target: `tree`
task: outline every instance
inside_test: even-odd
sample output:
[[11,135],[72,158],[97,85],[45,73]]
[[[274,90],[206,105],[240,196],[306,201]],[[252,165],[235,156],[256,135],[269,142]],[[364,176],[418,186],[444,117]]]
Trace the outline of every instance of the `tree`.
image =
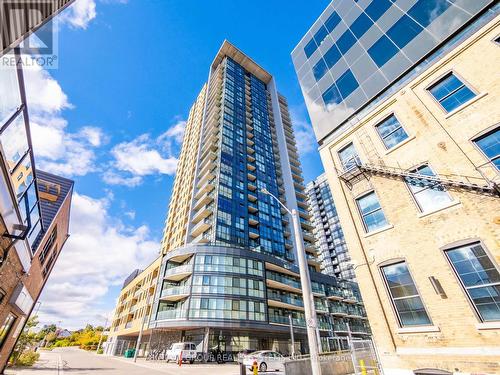
[[45,336],[46,346],[57,339],[57,334],[54,332],[50,332]]
[[20,335],[11,357],[12,361],[15,365],[21,354],[27,349],[34,346],[39,340],[37,334],[29,331],[38,325],[38,318],[35,314],[35,316],[29,318],[24,328],[22,333]]

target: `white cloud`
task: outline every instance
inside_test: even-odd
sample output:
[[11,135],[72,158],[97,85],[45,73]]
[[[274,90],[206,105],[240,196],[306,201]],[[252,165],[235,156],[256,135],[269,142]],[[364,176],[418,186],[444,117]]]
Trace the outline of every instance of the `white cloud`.
[[184,133],[186,122],[179,120],[166,131],[156,138],[152,138],[150,134],[143,134],[129,142],[122,142],[113,147],[111,151],[113,159],[108,168],[102,175],[103,180],[110,185],[122,185],[132,187],[140,185],[143,181],[143,177],[156,174],[171,175],[175,174],[178,161],[177,157],[172,155],[177,152],[176,148],[181,144]]
[[100,127],[85,126],[73,133],[67,131],[67,122],[61,115],[63,110],[73,108],[58,82],[52,78],[48,72],[36,65],[27,67],[24,71],[26,86],[27,103],[30,113],[32,140],[38,168],[46,170],[50,172],[67,176],[80,176],[96,170],[95,161],[95,149],[107,141]]
[[318,147],[314,132],[310,123],[306,120],[306,116],[304,112],[304,108],[300,107],[291,107],[290,110],[290,114],[294,131],[295,138],[299,152],[302,155],[308,154],[308,153],[316,151]]
[[109,215],[108,210],[111,202],[109,197],[98,199],[75,193],[73,199],[70,227],[71,234],[59,258],[41,297],[42,304],[39,312],[40,322],[43,324],[61,321],[63,326],[70,329],[80,328],[88,322],[103,325],[102,317],[109,313],[103,305],[111,286],[120,286],[125,278],[136,268],[144,267],[158,256],[159,243],[151,239],[148,226],[127,227],[119,220]]
[[58,19],[61,23],[70,25],[72,27],[77,28],[86,29],[91,21],[96,18],[96,5],[95,0],[77,0],[63,12]]

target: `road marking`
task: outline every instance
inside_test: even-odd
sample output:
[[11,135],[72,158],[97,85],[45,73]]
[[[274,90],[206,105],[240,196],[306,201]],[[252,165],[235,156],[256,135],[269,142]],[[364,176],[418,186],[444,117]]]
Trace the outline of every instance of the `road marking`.
[[63,375],[64,373],[64,371],[62,357],[61,355],[58,356],[57,373],[59,375]]

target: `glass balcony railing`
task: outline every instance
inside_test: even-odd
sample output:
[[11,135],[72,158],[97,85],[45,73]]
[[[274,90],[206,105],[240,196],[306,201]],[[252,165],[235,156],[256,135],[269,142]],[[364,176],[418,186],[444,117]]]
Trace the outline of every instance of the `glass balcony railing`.
[[193,268],[193,264],[192,263],[188,263],[188,264],[181,265],[168,268],[165,273],[165,277],[180,274],[187,273],[191,272]]
[[348,307],[343,304],[338,303],[336,304],[331,303],[329,306],[330,313],[338,315],[348,315]]
[[300,289],[301,285],[299,281],[293,278],[282,275],[278,273],[272,271],[268,271],[266,274],[269,279],[288,285],[295,288]]
[[[284,324],[289,325],[290,323],[288,316],[270,315],[269,318],[269,322],[273,323]],[[292,323],[294,326],[305,327],[306,323],[305,319],[301,318],[292,318]]]
[[170,310],[159,311],[157,314],[156,319],[159,320],[180,319],[186,318],[186,310],[174,309]]
[[183,285],[181,286],[177,286],[171,287],[164,289],[161,293],[161,297],[175,296],[180,295],[189,294],[189,286],[187,285]]
[[275,292],[271,290],[268,290],[268,295],[267,293],[268,299],[278,301],[292,305],[302,307],[304,306],[302,298],[300,298],[294,297],[290,295],[282,294]]

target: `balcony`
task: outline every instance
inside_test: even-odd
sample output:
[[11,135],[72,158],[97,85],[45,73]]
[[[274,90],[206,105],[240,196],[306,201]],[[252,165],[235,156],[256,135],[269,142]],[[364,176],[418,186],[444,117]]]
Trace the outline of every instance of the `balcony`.
[[210,241],[210,233],[207,234],[203,232],[193,239],[192,243],[202,244],[209,243]]
[[249,224],[253,226],[255,226],[259,224],[259,221],[257,216],[252,214],[249,214],[248,221],[249,219]]
[[202,207],[210,203],[214,200],[215,192],[211,192],[200,197],[196,202],[193,208],[196,211],[200,209]]
[[259,238],[260,236],[259,231],[257,229],[253,228],[250,227],[249,230],[249,237],[253,239]]
[[215,169],[217,168],[213,168],[213,169],[204,171],[204,174],[200,174],[197,185],[197,187],[202,187],[206,183],[211,180],[215,177]]
[[254,213],[258,212],[258,205],[254,203],[249,203],[248,206],[248,211],[252,213]]
[[251,173],[247,173],[247,176],[250,181],[254,181],[256,180],[256,176],[255,175]]
[[252,171],[252,172],[256,170],[256,167],[252,164],[248,163],[247,165],[247,169],[250,171]]
[[197,211],[193,217],[192,222],[195,224],[199,222],[207,217],[212,214],[213,207],[213,203],[211,203],[201,208]]
[[267,278],[267,285],[275,289],[284,290],[290,291],[298,293],[302,293],[300,281],[290,277],[286,277],[278,273],[271,271],[266,272]]
[[330,312],[329,311],[328,307],[321,301],[315,300],[315,308],[317,312],[326,313]]
[[[285,316],[274,315],[270,315],[269,317],[269,321],[270,323],[286,325],[288,326],[290,323],[289,318]],[[306,323],[305,319],[299,318],[292,318],[292,322],[293,326],[298,327],[306,327]]]
[[185,319],[186,317],[186,310],[174,309],[170,310],[167,310],[158,312],[156,318],[156,320],[166,320]]
[[206,217],[195,225],[193,227],[191,230],[191,236],[193,237],[197,237],[211,227],[212,223],[212,218],[210,217]]
[[207,181],[204,185],[199,188],[195,196],[195,199],[199,199],[201,197],[205,194],[211,192],[214,188],[213,180],[209,181]]
[[162,290],[160,298],[160,300],[174,301],[178,301],[185,298],[189,296],[189,293],[190,289],[188,285],[181,285],[183,286],[178,286],[170,287],[166,289]]
[[247,194],[249,201],[254,202],[258,201],[257,200],[257,196],[254,195],[250,193]]
[[302,298],[299,298],[288,295],[278,293],[272,290],[268,290],[267,296],[268,298],[268,305],[283,308],[302,310],[304,309],[304,306]]
[[257,186],[254,184],[250,182],[248,182],[247,186],[250,191],[255,191],[257,190]]
[[182,265],[173,267],[166,270],[164,277],[165,280],[174,281],[179,281],[183,279],[192,274],[193,267],[192,263]]
[[132,328],[133,324],[132,320],[131,322],[127,322],[124,327],[126,329]]
[[332,315],[343,317],[348,315],[348,309],[346,305],[339,303],[330,303],[329,306],[329,310]]

